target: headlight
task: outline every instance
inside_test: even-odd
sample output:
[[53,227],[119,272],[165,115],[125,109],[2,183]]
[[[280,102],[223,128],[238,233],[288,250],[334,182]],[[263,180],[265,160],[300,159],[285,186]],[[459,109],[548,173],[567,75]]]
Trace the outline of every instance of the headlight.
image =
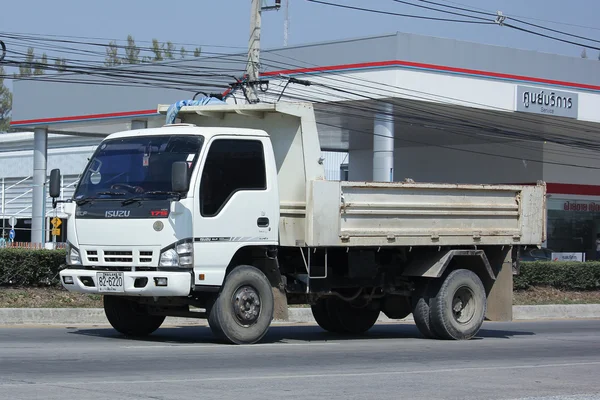
[[82,264],[80,254],[78,250],[70,244],[67,244],[66,249],[67,250],[66,261],[67,265],[80,265]]
[[172,267],[193,268],[193,243],[190,239],[176,243],[174,247],[163,251],[160,256],[159,267]]
[[169,249],[162,253],[160,257],[159,266],[166,267],[175,267],[179,266],[179,256],[175,250],[176,249]]
[[185,243],[178,244],[176,248],[178,254],[192,253],[193,251],[193,243],[189,242],[183,242]]

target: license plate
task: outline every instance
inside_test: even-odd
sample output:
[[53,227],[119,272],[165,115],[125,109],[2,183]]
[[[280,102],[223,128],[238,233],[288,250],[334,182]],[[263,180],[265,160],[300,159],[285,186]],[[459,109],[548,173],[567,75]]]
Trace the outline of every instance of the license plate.
[[97,286],[99,292],[107,293],[124,292],[124,276],[122,272],[97,272]]

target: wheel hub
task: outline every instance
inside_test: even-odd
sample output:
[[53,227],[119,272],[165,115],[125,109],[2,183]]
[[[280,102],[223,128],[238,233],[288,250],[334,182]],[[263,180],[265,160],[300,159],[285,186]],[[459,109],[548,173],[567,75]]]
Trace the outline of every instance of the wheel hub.
[[454,318],[457,322],[461,324],[465,324],[471,321],[475,314],[475,302],[474,295],[470,288],[466,287],[460,287],[455,293],[453,297],[452,304],[452,309]]
[[242,286],[234,293],[233,300],[233,307],[236,318],[244,325],[251,325],[256,322],[260,314],[261,307],[260,296],[254,288],[250,286]]

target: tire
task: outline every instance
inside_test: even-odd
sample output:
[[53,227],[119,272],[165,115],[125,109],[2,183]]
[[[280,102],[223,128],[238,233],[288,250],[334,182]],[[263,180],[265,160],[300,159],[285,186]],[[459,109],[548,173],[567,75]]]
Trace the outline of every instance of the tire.
[[338,333],[362,334],[366,332],[374,326],[380,314],[380,308],[373,308],[369,305],[362,307],[357,307],[349,303],[337,298],[331,298],[326,301],[330,319],[336,321],[343,330]]
[[413,318],[416,326],[420,332],[425,338],[432,339],[437,339],[438,336],[431,324],[430,315],[430,306],[432,297],[434,297],[438,290],[439,284],[436,280],[428,279],[418,285],[415,295],[411,298]]
[[221,291],[210,308],[208,321],[213,334],[225,342],[235,344],[252,344],[261,340],[267,332],[273,318],[274,308],[274,299],[271,285],[263,272],[252,266],[237,266],[227,277]]
[[314,318],[318,325],[323,329],[329,332],[336,333],[344,333],[345,331],[339,320],[336,315],[331,315],[329,311],[328,304],[330,299],[321,299],[317,301],[317,303],[311,306],[311,310]]
[[382,300],[382,311],[388,318],[393,319],[403,319],[407,317],[412,311],[412,306],[410,297],[387,295]]
[[477,334],[483,323],[486,311],[486,296],[485,289],[480,279],[474,272],[462,268],[451,272],[443,282],[437,295],[431,299],[430,321],[434,331],[443,339],[452,340],[468,340]]
[[103,298],[103,302],[105,314],[109,322],[115,330],[127,336],[137,337],[141,337],[149,335],[158,329],[162,324],[166,317],[164,316],[150,315],[147,311],[146,307],[126,298],[110,295]]

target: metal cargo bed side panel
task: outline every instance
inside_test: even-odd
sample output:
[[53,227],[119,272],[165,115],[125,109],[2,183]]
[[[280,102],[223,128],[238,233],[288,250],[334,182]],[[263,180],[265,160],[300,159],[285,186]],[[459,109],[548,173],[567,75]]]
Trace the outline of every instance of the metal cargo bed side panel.
[[310,187],[307,228],[308,246],[384,246],[463,245],[496,245],[541,244],[545,235],[545,186],[460,185],[400,183],[334,182],[312,181]]

